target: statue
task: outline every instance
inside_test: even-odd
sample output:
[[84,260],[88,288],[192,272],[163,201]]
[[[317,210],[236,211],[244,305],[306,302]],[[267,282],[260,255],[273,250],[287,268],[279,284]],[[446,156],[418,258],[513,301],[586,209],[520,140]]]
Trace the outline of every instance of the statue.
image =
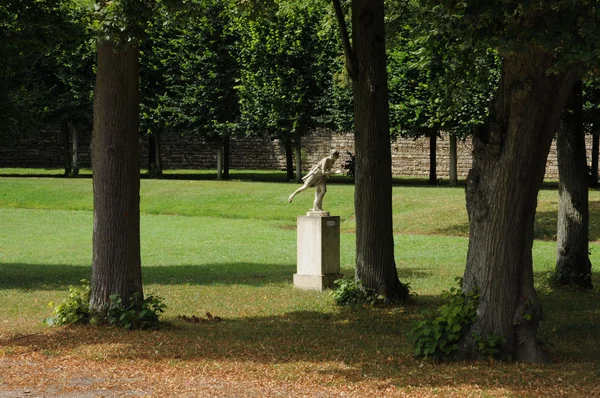
[[315,198],[313,207],[310,211],[317,212],[323,212],[322,205],[323,198],[326,192],[326,181],[329,175],[334,174],[341,174],[342,170],[331,171],[334,162],[339,158],[339,152],[336,150],[332,150],[329,156],[322,159],[311,169],[307,175],[302,178],[304,185],[299,188],[289,196],[288,201],[290,204],[295,196],[295,195],[311,187],[316,187]]

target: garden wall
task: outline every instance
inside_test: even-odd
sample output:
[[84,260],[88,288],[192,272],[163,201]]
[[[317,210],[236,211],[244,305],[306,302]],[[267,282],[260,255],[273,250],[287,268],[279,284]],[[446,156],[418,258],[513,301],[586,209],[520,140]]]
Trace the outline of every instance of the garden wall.
[[[41,131],[37,134],[7,137],[0,140],[0,167],[62,168],[62,140],[60,132]],[[192,136],[171,133],[164,135],[161,139],[163,166],[166,169],[216,169],[216,151],[214,145]],[[230,168],[235,169],[285,169],[285,150],[278,140],[255,137],[230,141]],[[394,176],[427,177],[429,172],[429,139],[424,138],[416,140],[400,139],[392,143],[392,171]],[[327,130],[317,130],[302,140],[303,168],[308,169],[333,148],[340,150],[340,166],[348,157],[348,152],[354,153],[353,134],[337,134]],[[449,172],[449,138],[443,134],[437,141],[437,170],[438,178],[447,179]],[[469,140],[457,144],[458,173],[459,177],[466,177],[471,165],[471,144]],[[79,132],[79,155],[80,167],[90,167],[90,134]],[[553,143],[546,170],[546,179],[557,179],[557,167],[555,147]],[[140,140],[142,159],[142,169],[147,165],[147,138],[143,136]],[[587,148],[589,164],[592,137],[588,136]]]

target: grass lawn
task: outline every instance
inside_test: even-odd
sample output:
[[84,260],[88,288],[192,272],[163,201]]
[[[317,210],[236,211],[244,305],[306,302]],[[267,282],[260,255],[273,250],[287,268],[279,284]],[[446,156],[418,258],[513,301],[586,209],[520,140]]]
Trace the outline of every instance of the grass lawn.
[[[311,207],[313,192],[301,193],[291,205],[285,201],[298,184],[277,182],[280,171],[259,182],[242,181],[218,182],[206,178],[141,180],[141,230],[144,291],[162,296],[168,306],[162,330],[129,332],[119,329],[95,327],[47,328],[40,321],[51,313],[46,303],[62,301],[68,287],[91,275],[92,190],[91,179],[0,177],[0,325],[0,396],[354,396],[454,396],[459,397],[600,396],[600,294],[597,289],[592,292],[552,291],[546,280],[555,260],[557,191],[550,189],[540,192],[534,251],[535,282],[547,317],[539,332],[555,362],[550,365],[508,364],[495,362],[436,364],[415,360],[406,333],[414,323],[440,304],[440,292],[454,286],[454,278],[463,272],[468,241],[468,229],[463,188],[393,187],[396,260],[401,280],[409,283],[416,296],[407,304],[395,308],[338,308],[328,293],[296,291],[291,282],[296,260],[295,218]],[[354,243],[353,185],[329,184],[324,207],[342,219],[341,254],[342,273],[353,275]],[[600,264],[600,191],[590,191],[592,264]],[[207,311],[224,319],[219,323],[188,324],[178,319],[178,315],[203,316]],[[238,180],[253,179],[253,173],[238,173]],[[594,284],[600,286],[600,274],[594,273]]]

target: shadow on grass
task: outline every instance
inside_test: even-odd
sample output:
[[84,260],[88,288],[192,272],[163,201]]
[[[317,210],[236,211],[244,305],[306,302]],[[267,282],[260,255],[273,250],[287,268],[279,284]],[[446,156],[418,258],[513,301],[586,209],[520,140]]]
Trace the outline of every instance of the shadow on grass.
[[[557,211],[537,211],[534,227],[534,239],[541,240],[556,240],[557,232]],[[590,222],[589,227],[589,241],[595,241],[600,239],[600,221],[595,221],[600,219],[600,201],[589,201]],[[438,234],[453,236],[464,236],[468,237],[469,233],[469,223],[460,223],[434,230]]]
[[[96,360],[128,361],[134,359],[157,361],[169,360],[173,367],[180,362],[206,360],[217,363],[246,362],[250,364],[286,365],[280,369],[293,379],[297,373],[307,371],[334,376],[346,382],[359,382],[373,378],[392,385],[403,386],[439,387],[448,385],[473,384],[480,388],[505,388],[529,391],[532,384],[541,383],[542,390],[535,390],[536,394],[547,395],[552,392],[552,384],[568,390],[569,386],[581,386],[596,383],[594,374],[600,371],[600,334],[595,332],[600,326],[600,317],[592,316],[600,299],[600,292],[579,293],[567,292],[554,298],[543,295],[543,303],[556,312],[547,326],[556,333],[553,351],[557,366],[516,365],[493,363],[463,363],[440,365],[419,361],[412,358],[412,342],[406,337],[414,322],[424,319],[423,310],[436,308],[440,303],[440,296],[423,296],[402,307],[386,308],[336,308],[333,312],[305,311],[290,312],[271,316],[260,316],[226,319],[218,323],[189,324],[175,318],[177,314],[170,314],[166,327],[157,331],[128,332],[122,329],[98,327],[75,327],[48,329],[46,333],[10,340],[0,341],[0,345],[25,347],[29,350],[48,355],[58,352],[78,352],[80,347],[102,346],[103,350],[94,354]],[[586,303],[578,307],[576,313],[570,314],[575,296]]]
[[[148,284],[163,284],[167,285],[188,284],[206,285],[217,284],[237,284],[255,286],[263,286],[268,284],[288,282],[292,280],[292,276],[296,269],[294,265],[243,263],[225,263],[221,264],[185,265],[151,266],[142,266],[143,283]],[[81,279],[91,279],[91,267],[59,264],[46,265],[15,263],[0,264],[0,289],[45,290],[61,290],[66,289],[71,285],[78,285]]]
[[[176,285],[180,284],[203,285],[221,284],[246,285],[259,287],[264,285],[291,282],[296,269],[296,265],[241,263],[229,263],[192,265],[142,266],[143,284],[153,284]],[[71,285],[78,285],[81,279],[90,279],[92,267],[60,264],[45,265],[39,264],[7,263],[0,264],[0,289],[41,290],[65,290]],[[398,270],[399,279],[421,279],[430,277],[432,272],[402,268]],[[352,277],[355,269],[343,267],[342,272],[345,277]]]

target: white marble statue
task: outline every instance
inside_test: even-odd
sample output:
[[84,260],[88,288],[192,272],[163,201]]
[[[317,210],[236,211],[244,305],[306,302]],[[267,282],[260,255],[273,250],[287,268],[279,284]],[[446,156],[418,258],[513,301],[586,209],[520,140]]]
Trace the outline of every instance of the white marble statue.
[[329,175],[334,174],[341,174],[343,170],[338,170],[332,171],[333,164],[339,157],[339,152],[336,150],[332,150],[329,156],[322,159],[311,169],[307,175],[302,178],[304,185],[299,188],[289,196],[288,201],[290,204],[295,196],[295,195],[311,187],[316,187],[315,198],[313,207],[310,211],[317,212],[323,212],[322,205],[323,198],[326,192],[326,181]]

